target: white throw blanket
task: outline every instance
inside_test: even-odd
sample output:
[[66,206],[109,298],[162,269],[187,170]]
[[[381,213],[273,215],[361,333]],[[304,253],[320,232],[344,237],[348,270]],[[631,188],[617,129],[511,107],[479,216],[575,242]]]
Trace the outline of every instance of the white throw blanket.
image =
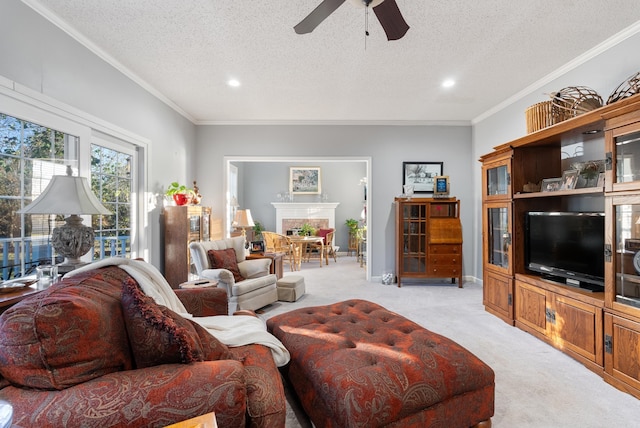
[[143,261],[123,258],[108,258],[81,267],[66,274],[64,278],[73,276],[86,271],[108,266],[117,266],[124,270],[136,280],[145,294],[152,298],[157,304],[165,306],[183,317],[191,319],[205,328],[215,337],[223,343],[229,346],[234,347],[250,344],[260,344],[270,348],[275,362],[278,367],[286,365],[290,358],[289,352],[280,341],[266,330],[266,325],[263,320],[253,316],[221,316],[195,317],[188,312],[173,290],[159,271],[152,265]]

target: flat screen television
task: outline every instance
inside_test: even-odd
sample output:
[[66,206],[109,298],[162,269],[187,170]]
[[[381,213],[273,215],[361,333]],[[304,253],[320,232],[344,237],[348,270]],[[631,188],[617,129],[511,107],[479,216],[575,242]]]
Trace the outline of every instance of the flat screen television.
[[604,213],[596,212],[527,212],[525,220],[525,267],[550,279],[574,286],[593,291],[604,291]]

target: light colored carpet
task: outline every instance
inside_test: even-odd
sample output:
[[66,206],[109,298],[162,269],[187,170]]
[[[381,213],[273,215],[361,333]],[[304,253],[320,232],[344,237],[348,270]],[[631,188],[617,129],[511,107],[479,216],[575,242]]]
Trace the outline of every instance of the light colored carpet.
[[[301,272],[285,272],[285,275],[301,275],[305,277],[306,295],[294,303],[279,302],[264,308],[260,315],[263,319],[301,307],[323,305],[354,298],[364,299],[377,303],[414,321],[431,331],[444,335],[465,347],[490,366],[496,373],[495,414],[492,419],[493,427],[501,428],[552,427],[625,427],[640,426],[640,400],[609,385],[600,377],[566,355],[541,341],[485,312],[482,303],[482,286],[474,283],[465,283],[463,290],[452,284],[434,281],[404,282],[402,288],[366,281],[364,269],[359,267],[354,257],[343,256],[321,268],[315,263],[304,263]],[[311,426],[292,396],[288,394],[287,428],[305,428]]]

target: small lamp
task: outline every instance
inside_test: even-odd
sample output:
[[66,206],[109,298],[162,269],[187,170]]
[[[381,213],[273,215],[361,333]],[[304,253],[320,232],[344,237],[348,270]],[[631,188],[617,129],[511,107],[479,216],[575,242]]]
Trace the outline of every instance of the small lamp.
[[249,209],[243,210],[238,210],[235,215],[233,225],[237,228],[242,228],[242,236],[246,238],[246,228],[251,228],[255,226],[255,224],[252,218],[251,213]]
[[26,214],[43,214],[68,215],[65,220],[65,224],[54,229],[52,233],[52,244],[55,251],[65,257],[64,262],[58,266],[58,272],[64,274],[87,263],[81,261],[80,257],[87,253],[93,246],[95,235],[92,227],[82,225],[83,219],[78,215],[85,215],[100,214],[105,215],[112,214],[101,203],[93,193],[86,178],[82,177],[73,177],[71,167],[67,166],[66,176],[60,175],[55,175],[41,194],[29,205],[17,213]]

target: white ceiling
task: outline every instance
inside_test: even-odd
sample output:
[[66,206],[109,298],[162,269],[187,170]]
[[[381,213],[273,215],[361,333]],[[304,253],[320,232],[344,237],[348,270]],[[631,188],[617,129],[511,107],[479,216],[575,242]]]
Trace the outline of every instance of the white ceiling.
[[[365,37],[365,11],[347,1],[311,34],[297,35],[292,27],[310,13],[322,0],[23,0],[195,123],[347,123],[372,122],[401,123],[468,122],[513,97],[640,20],[639,0],[475,0],[396,0],[410,28],[404,38],[389,43],[373,12],[369,14],[369,37]],[[454,88],[443,89],[440,82],[449,77],[458,81]],[[233,89],[226,84],[231,77],[240,80],[241,86]]]

